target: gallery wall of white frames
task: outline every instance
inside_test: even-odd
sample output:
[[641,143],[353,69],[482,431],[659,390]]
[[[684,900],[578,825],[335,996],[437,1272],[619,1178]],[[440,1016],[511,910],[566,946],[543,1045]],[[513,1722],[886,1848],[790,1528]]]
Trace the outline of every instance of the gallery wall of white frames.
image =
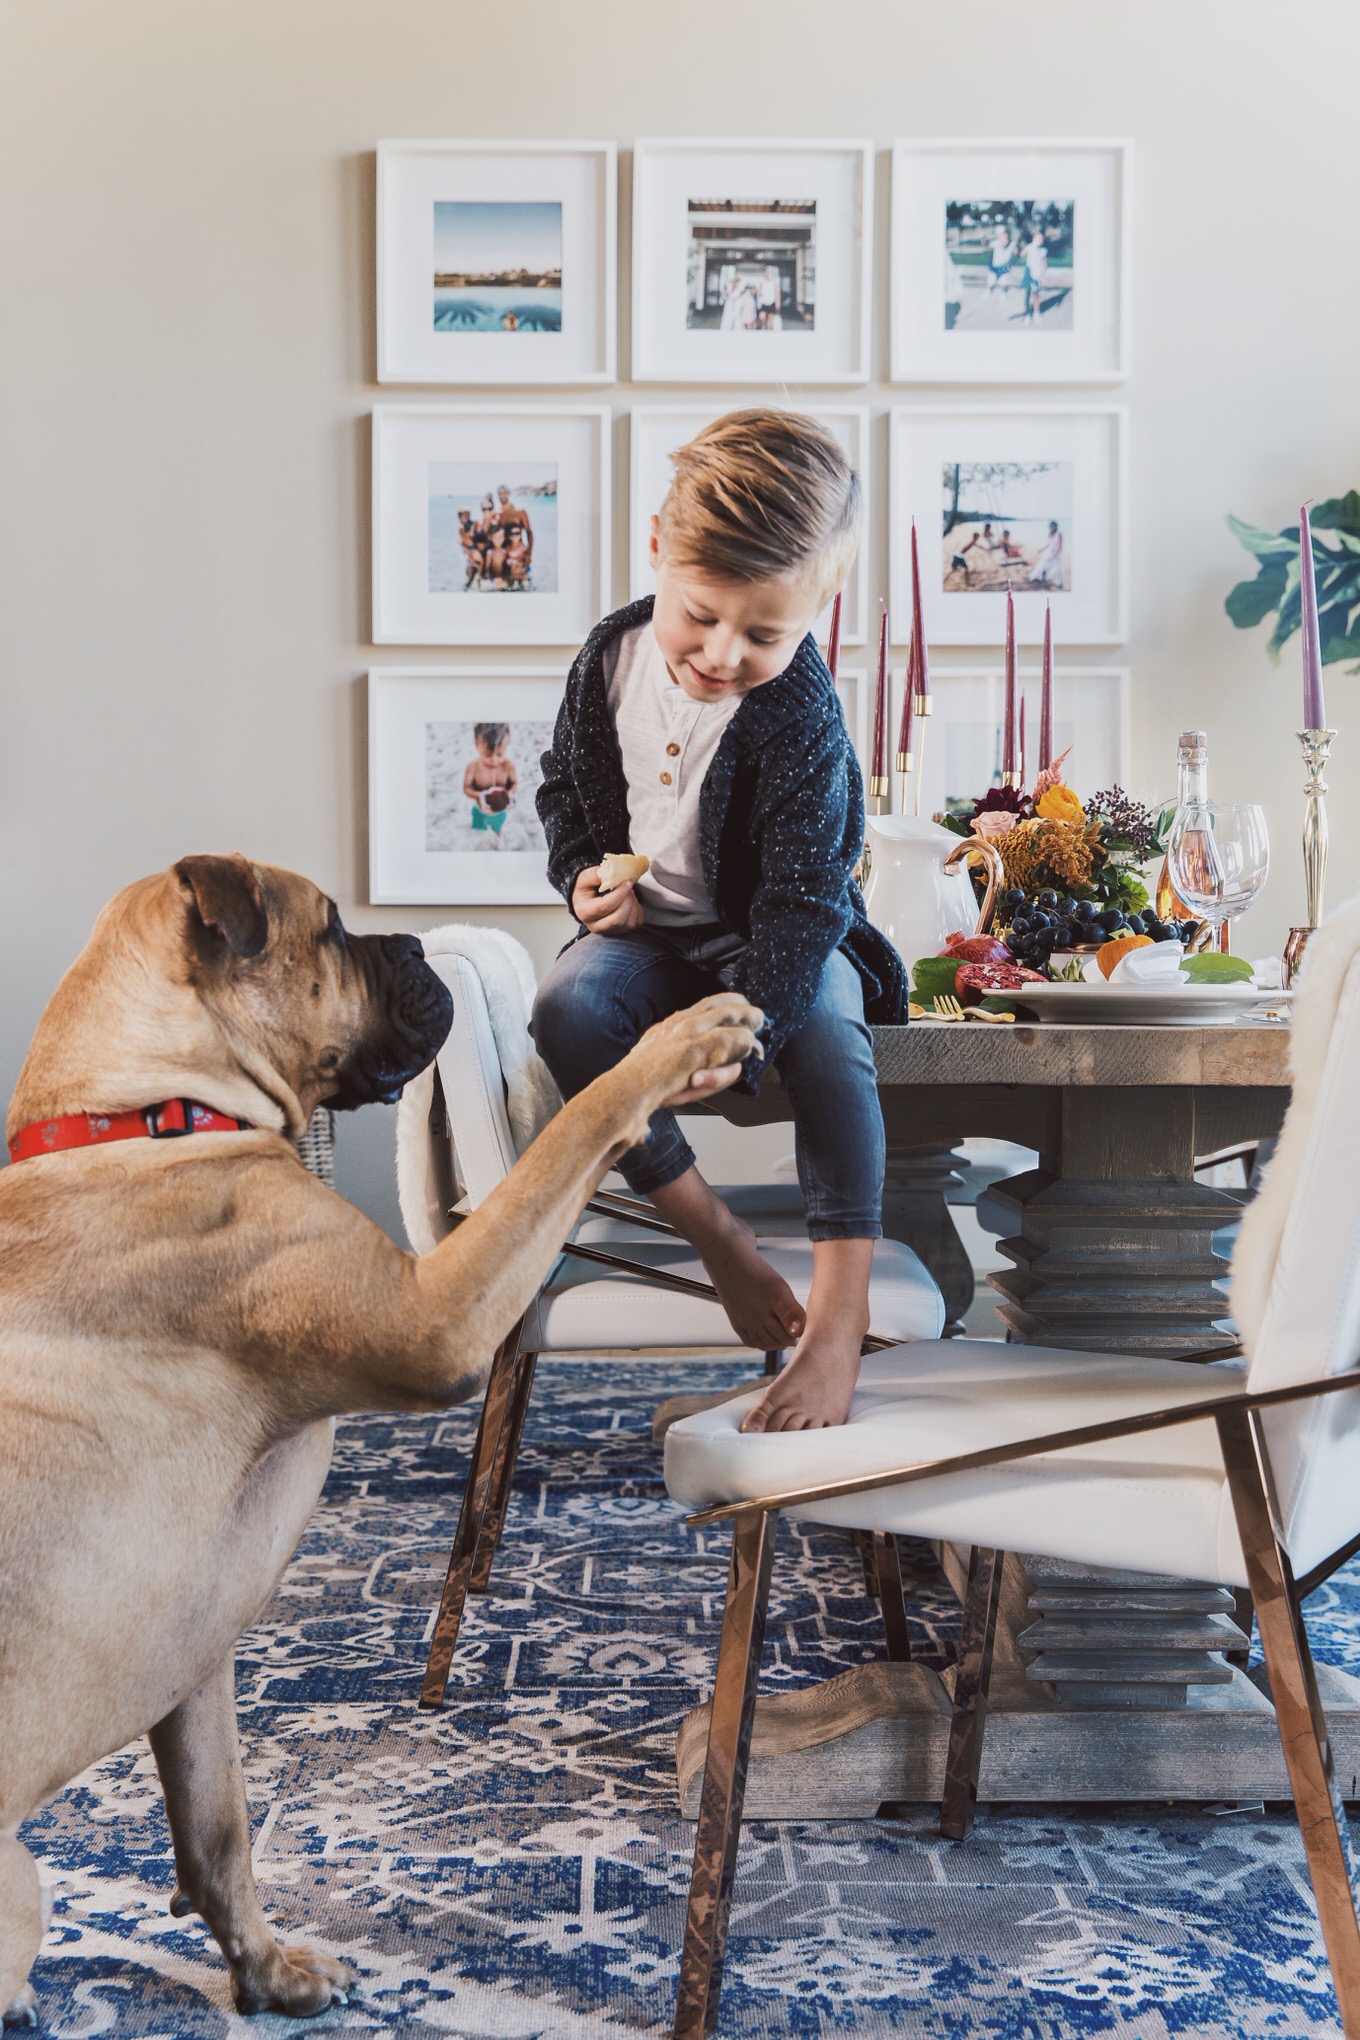
[[[631,147],[631,301],[619,332],[619,148],[607,141],[391,140],[377,145],[376,380],[411,391],[375,406],[372,419],[372,639],[375,645],[449,647],[487,654],[476,667],[413,667],[370,674],[371,897],[376,901],[529,904],[552,898],[528,815],[537,744],[573,655],[600,616],[651,587],[650,528],[670,480],[670,454],[715,417],[758,403],[798,411],[826,423],[863,479],[870,524],[842,605],[842,645],[873,649],[879,632],[872,563],[885,556],[892,645],[903,648],[910,627],[909,534],[918,529],[926,631],[953,750],[934,745],[927,801],[943,798],[949,762],[985,778],[987,672],[948,666],[952,647],[998,648],[1009,587],[1023,644],[1037,645],[1048,608],[1059,648],[1116,646],[1127,640],[1128,418],[1106,392],[1129,374],[1130,145],[1092,138],[898,140],[887,154],[866,140],[647,138]],[[1088,765],[1127,771],[1127,672],[1060,667],[1057,685]],[[863,761],[872,673],[842,664],[840,698]],[[873,196],[880,166],[890,195],[886,267],[878,262]],[[554,647],[552,664],[530,670],[500,663],[512,647]],[[484,741],[502,722],[514,729],[508,752]]]

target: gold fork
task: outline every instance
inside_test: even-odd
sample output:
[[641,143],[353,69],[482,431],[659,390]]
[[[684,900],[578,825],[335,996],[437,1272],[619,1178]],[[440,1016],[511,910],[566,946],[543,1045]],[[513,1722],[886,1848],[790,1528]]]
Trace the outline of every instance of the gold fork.
[[935,998],[935,1016],[943,1021],[961,1021],[965,1019],[965,1012],[957,997],[947,994],[937,994]]
[[968,1019],[996,1024],[1004,1024],[1015,1023],[1015,1014],[1010,1011],[992,1012],[980,1007],[967,1008],[963,1017]]

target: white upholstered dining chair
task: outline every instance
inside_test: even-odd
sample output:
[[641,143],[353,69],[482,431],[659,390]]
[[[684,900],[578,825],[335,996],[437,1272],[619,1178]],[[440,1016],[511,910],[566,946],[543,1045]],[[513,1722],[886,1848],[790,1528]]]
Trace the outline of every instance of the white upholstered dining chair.
[[[645,1215],[648,1208],[634,1200],[592,1200],[584,1238],[569,1240],[548,1280],[494,1356],[419,1702],[424,1709],[441,1707],[468,1593],[485,1592],[503,1524],[537,1358],[544,1353],[651,1349],[744,1350],[691,1247]],[[436,1134],[447,1146],[450,1225],[486,1201],[518,1159],[506,1107],[501,1064],[479,973],[467,955],[436,953],[427,959],[454,995],[454,1023],[437,1059]],[[941,1292],[915,1254],[899,1241],[877,1241],[870,1284],[871,1349],[939,1335],[946,1319]],[[812,1275],[812,1246],[806,1237],[761,1238],[762,1254],[805,1300]]]
[[1351,902],[1314,938],[1293,1021],[1293,1102],[1264,1186],[1246,1213],[1234,1260],[1233,1305],[1243,1342],[1202,1364],[971,1341],[927,1342],[869,1358],[846,1425],[813,1433],[743,1436],[738,1428],[749,1397],[683,1419],[666,1434],[666,1485],[700,1525],[731,1519],[733,1539],[674,2029],[678,2040],[703,2040],[715,2027],[777,1516],[963,1544],[972,1549],[940,1825],[948,1837],[967,1835],[975,1804],[1004,1551],[1039,1551],[1072,1562],[1197,1578],[1251,1591],[1316,1902],[1346,2034],[1360,2040],[1360,1935],[1348,1871],[1346,1831],[1300,1603],[1360,1542],[1360,905]]

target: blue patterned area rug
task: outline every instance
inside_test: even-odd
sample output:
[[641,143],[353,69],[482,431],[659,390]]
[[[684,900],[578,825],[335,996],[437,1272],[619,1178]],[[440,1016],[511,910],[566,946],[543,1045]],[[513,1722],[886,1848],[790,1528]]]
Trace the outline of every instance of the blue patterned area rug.
[[[285,1940],[310,1940],[351,1962],[360,1981],[352,1999],[305,2030],[505,2040],[620,2040],[668,2033],[693,1836],[675,1812],[675,1727],[710,1681],[725,1572],[725,1538],[700,1547],[664,1494],[648,1432],[654,1404],[678,1388],[724,1387],[743,1371],[731,1361],[543,1363],[493,1597],[471,1604],[446,1715],[421,1716],[414,1703],[476,1413],[347,1423],[323,1502],[266,1618],[241,1646],[238,1685],[262,1899]],[[996,2040],[1334,2035],[1340,2030],[1291,1816],[1088,1807],[987,1812],[966,1845],[942,1842],[926,1807],[899,1821],[748,1828],[738,1873],[721,2032],[732,2040],[841,2035]],[[303,2031],[278,2017],[238,2018],[218,1951],[199,1923],[170,1919],[171,1853],[153,1765],[140,1744],[100,1764],[23,1831],[55,1893],[55,1917],[33,1977],[48,2034],[190,2040]],[[879,1625],[848,1539],[782,1530],[766,1652],[766,1686],[805,1684],[881,1654]],[[1309,1603],[1318,1656],[1360,1670],[1360,1584],[1352,1570]],[[952,1655],[957,1610],[923,1546],[912,1574],[915,1649],[938,1666]]]

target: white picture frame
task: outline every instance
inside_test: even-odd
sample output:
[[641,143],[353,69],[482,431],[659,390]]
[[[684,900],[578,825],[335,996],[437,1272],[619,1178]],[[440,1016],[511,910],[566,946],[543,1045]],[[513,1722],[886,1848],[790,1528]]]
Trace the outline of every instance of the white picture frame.
[[[636,406],[630,416],[629,586],[632,600],[652,592],[654,579],[649,550],[651,518],[660,508],[671,481],[670,453],[734,407],[730,405],[681,405]],[[871,499],[869,489],[870,424],[868,406],[834,405],[782,406],[819,420],[835,434],[862,483],[866,506]],[[846,583],[840,639],[843,645],[861,645],[866,640],[869,597],[869,551],[867,534]],[[830,630],[830,602],[812,627],[819,643],[825,645]]]
[[667,139],[641,139],[634,145],[632,374],[635,381],[813,384],[862,383],[868,381],[871,316],[873,149],[868,141]]
[[[996,645],[1004,641],[1006,582],[1014,589],[1018,637],[1034,644],[1042,637],[1045,604],[1051,600],[1055,643],[1071,646],[1117,645],[1127,640],[1127,407],[1060,403],[959,405],[918,403],[890,413],[890,605],[900,643],[905,641],[911,609],[910,526],[915,516],[920,550],[923,622],[929,645]],[[945,476],[952,471],[975,500],[946,498]],[[953,524],[946,553],[945,518],[971,508],[977,515]]]
[[[541,753],[548,743],[563,694],[564,674],[549,667],[475,668],[426,666],[374,669],[368,673],[369,898],[373,905],[560,905],[560,896],[548,882],[546,841],[533,806]],[[488,809],[479,828],[472,828],[473,799],[463,791],[466,769],[483,755],[471,732],[477,726],[509,725],[510,736],[495,763],[482,775],[494,780],[508,761],[514,766],[515,791],[500,819]],[[524,732],[517,754],[516,727]]]
[[[890,381],[925,382],[1109,384],[1125,380],[1129,371],[1130,144],[1122,140],[967,140],[898,141],[893,148],[892,177]],[[1042,244],[1039,263],[1027,268],[1023,251],[1037,221]]]
[[[374,407],[372,451],[373,643],[444,645],[578,645],[610,607],[610,412],[604,405],[559,409],[526,405],[391,404]],[[488,524],[504,490],[530,527],[529,561],[509,557],[516,547],[481,548],[484,577],[472,581],[471,553],[462,551],[459,538],[465,515]],[[534,524],[534,497],[542,512]],[[477,511],[489,498],[493,511]]]
[[869,717],[873,682],[867,668],[841,665],[835,684],[848,732],[860,766],[867,807],[868,757],[870,738]]
[[[1004,660],[1000,654],[987,665],[930,668],[932,713],[915,724],[916,771],[907,781],[914,807],[915,776],[920,775],[922,816],[943,811],[947,797],[979,797],[999,781],[1004,692]],[[1116,783],[1127,785],[1131,753],[1131,679],[1128,667],[1069,666],[1055,661],[1053,672],[1053,757],[1072,747],[1065,775],[1085,798]],[[1042,668],[1031,655],[1017,665],[1017,688],[1026,701],[1026,788],[1032,787],[1037,767]],[[905,666],[893,672],[891,692],[890,770],[902,708]],[[894,801],[901,802],[902,775],[895,775]]]
[[377,150],[377,378],[380,383],[519,385],[611,383],[616,375],[617,148],[612,142],[414,140],[381,142]]

